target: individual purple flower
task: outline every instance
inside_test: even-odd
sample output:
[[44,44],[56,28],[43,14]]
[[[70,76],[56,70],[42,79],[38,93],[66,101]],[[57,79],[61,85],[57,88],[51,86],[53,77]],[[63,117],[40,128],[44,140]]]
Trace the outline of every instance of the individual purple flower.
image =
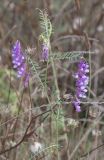
[[80,104],[80,103],[76,98],[72,101],[74,102],[72,103],[75,108],[76,111],[79,112],[81,111]]
[[76,72],[74,76],[76,80],[76,90],[75,97],[76,97],[73,102],[74,107],[75,107],[77,112],[81,111],[80,108],[80,103],[78,102],[80,102],[82,98],[86,98],[87,89],[88,81],[89,83],[89,78],[87,74],[89,71],[89,64],[84,60],[82,58],[78,65],[78,69],[77,74]]
[[19,78],[24,77],[26,79],[30,79],[28,78],[27,78],[28,72],[27,74],[26,67],[26,59],[22,51],[21,45],[19,40],[17,40],[13,46],[12,51],[12,58],[13,68],[16,69],[17,73],[17,77]]
[[43,43],[42,48],[42,59],[46,61],[48,60],[49,54],[49,48],[47,44],[45,43]]

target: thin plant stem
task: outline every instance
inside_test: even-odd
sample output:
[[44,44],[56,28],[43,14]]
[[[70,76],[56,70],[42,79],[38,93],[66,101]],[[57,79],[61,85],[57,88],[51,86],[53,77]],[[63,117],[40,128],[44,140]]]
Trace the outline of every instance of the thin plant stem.
[[[56,89],[57,102],[59,99],[60,101],[60,95],[58,85],[57,79],[57,75],[55,67],[55,64],[52,57],[51,56],[51,61],[53,73],[54,81]],[[58,104],[57,114],[56,123],[56,128],[57,126],[56,131],[56,139],[58,145],[59,130],[58,125],[59,121],[58,123],[59,119],[60,109],[60,104]],[[60,155],[59,154],[58,147],[57,149],[57,160],[60,160]],[[52,54],[51,50],[51,46],[49,42],[50,50],[50,56]]]

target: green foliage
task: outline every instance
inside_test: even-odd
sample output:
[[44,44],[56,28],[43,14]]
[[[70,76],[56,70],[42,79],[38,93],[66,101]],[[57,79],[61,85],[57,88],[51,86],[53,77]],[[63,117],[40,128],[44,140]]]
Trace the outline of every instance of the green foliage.
[[40,12],[39,11],[40,19],[40,25],[42,29],[42,32],[40,36],[40,40],[43,40],[43,42],[48,43],[51,35],[52,33],[52,29],[53,31],[52,26],[52,25],[49,18],[48,19],[48,15],[46,11],[43,11],[39,10]]
[[51,54],[49,58],[51,58],[51,57],[55,60],[66,60],[64,59],[71,61],[72,62],[80,60],[80,59],[82,56],[82,54],[81,53],[77,53],[77,50],[75,54],[75,52],[66,52],[62,53],[58,52],[58,53]]
[[44,90],[44,88],[47,82],[46,81],[46,77],[45,73],[41,73],[41,68],[39,64],[35,61],[32,61],[32,60],[28,54],[27,56],[27,60],[30,65],[31,69],[31,71],[33,71],[35,75],[36,75],[40,85]]

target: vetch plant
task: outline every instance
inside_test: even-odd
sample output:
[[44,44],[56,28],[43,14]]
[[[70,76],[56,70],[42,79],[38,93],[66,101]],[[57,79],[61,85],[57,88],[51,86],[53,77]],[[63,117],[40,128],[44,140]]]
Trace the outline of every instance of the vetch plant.
[[[74,76],[76,79],[76,88],[75,97],[73,101],[73,104],[77,112],[79,112],[81,111],[80,106],[80,102],[82,98],[86,98],[87,87],[89,79],[90,78],[86,75],[89,71],[89,67],[88,63],[83,59],[85,58],[81,58],[82,56],[79,52],[74,54],[73,50],[72,52],[63,53],[59,55],[59,54],[54,54],[51,50],[50,38],[53,32],[52,25],[49,18],[48,19],[48,15],[46,11],[42,12],[43,11],[39,10],[40,16],[40,24],[42,29],[42,33],[40,34],[39,39],[40,40],[42,41],[42,49],[41,56],[43,61],[47,61],[50,60],[52,66],[53,72],[56,91],[58,93],[56,96],[58,100],[60,100],[60,96],[57,79],[57,73],[56,73],[54,60],[57,60],[57,55],[58,57],[58,60],[67,59],[68,59],[73,62],[74,58],[75,59],[79,61],[78,67],[78,71]],[[13,46],[12,51],[12,56],[13,68],[15,68],[17,72],[17,77],[19,78],[23,77],[24,79],[24,85],[27,86],[28,84],[29,79],[30,75],[27,71],[26,60],[27,58],[27,62],[31,65],[31,68],[37,76],[38,79],[43,89],[44,88],[45,88],[44,84],[46,83],[46,78],[47,80],[46,74],[41,76],[40,72],[41,68],[39,64],[31,59],[31,58],[28,54],[26,55],[25,56],[22,50],[21,45],[19,40],[17,40]],[[87,53],[87,51],[82,51],[85,53]]]
[[[21,41],[17,40],[13,47],[12,52],[12,56],[13,68],[15,68],[17,72],[17,77],[19,78],[23,78],[24,80],[24,85],[27,87],[30,76],[30,74],[28,70],[31,69],[31,73],[33,73],[35,78],[35,83],[38,88],[41,92],[45,93],[44,95],[46,96],[47,102],[46,106],[48,107],[49,106],[51,111],[52,111],[50,116],[51,120],[51,133],[52,139],[51,143],[53,143],[55,138],[56,145],[59,145],[59,135],[61,131],[64,127],[65,126],[63,110],[62,108],[64,104],[62,98],[61,100],[61,95],[59,86],[58,82],[56,65],[55,61],[60,60],[69,60],[69,62],[78,62],[78,69],[74,76],[76,80],[75,85],[75,96],[69,96],[71,100],[71,102],[74,106],[76,111],[79,112],[81,111],[81,107],[80,107],[82,99],[86,98],[87,88],[88,83],[89,81],[89,77],[87,74],[89,71],[89,65],[86,61],[82,56],[84,54],[89,52],[87,51],[82,51],[84,52],[78,51],[70,51],[61,53],[56,51],[57,52],[53,52],[51,47],[50,38],[52,34],[52,25],[48,17],[47,12],[44,12],[40,11],[40,25],[42,29],[42,31],[39,37],[39,39],[42,43],[41,44],[41,49],[42,49],[41,53],[41,57],[40,59],[47,62],[43,64],[45,65],[41,67],[39,61],[38,63],[35,59],[33,60],[31,56],[25,50],[25,54],[23,53],[20,42]],[[30,146],[30,148],[31,152],[35,154],[35,153],[40,154],[43,147],[40,143],[36,142],[34,144]],[[53,94],[50,89],[51,89],[50,83],[46,83],[48,82],[48,72],[49,64],[52,69],[51,75],[52,74],[53,79],[51,84],[52,86],[53,84],[54,88]],[[59,150],[57,147],[57,159],[59,160],[60,159]],[[29,67],[30,66],[27,71],[27,68],[26,59]],[[55,105],[56,108],[55,112],[53,112],[53,109]],[[51,98],[54,97],[54,105],[52,105],[50,104],[53,104],[53,99]],[[49,97],[49,90],[50,90],[52,97],[50,95]]]
[[[1,106],[0,117],[1,121],[0,140],[1,138],[0,147],[0,159],[26,160],[43,159],[49,160],[78,159],[84,158],[91,159],[98,159],[101,155],[100,147],[104,146],[103,142],[101,145],[103,130],[103,109],[104,100],[102,84],[100,82],[103,78],[102,72],[103,72],[102,62],[100,64],[100,58],[102,57],[102,48],[98,45],[99,41],[93,37],[96,37],[101,40],[101,35],[94,35],[92,23],[86,26],[87,20],[89,20],[87,12],[82,12],[81,7],[83,10],[83,4],[76,0],[75,3],[68,0],[64,3],[60,0],[60,3],[51,1],[49,4],[47,0],[46,3],[33,3],[36,7],[41,6],[41,8],[47,7],[48,8],[35,14],[35,9],[32,1],[26,4],[20,1],[20,5],[12,2],[12,7],[7,4],[5,5],[11,8],[6,11],[9,13],[4,15],[7,16],[10,12],[10,21],[5,21],[9,26],[2,25],[1,26],[2,41],[1,39],[0,74],[1,79],[0,82],[0,102]],[[79,15],[85,18],[84,26],[80,27],[80,17],[79,18],[77,27],[74,31],[72,24],[73,24],[73,18],[76,18],[77,14],[74,15],[74,11],[82,14]],[[6,54],[9,50],[8,49],[9,41],[12,41],[14,38],[15,40],[11,49],[12,66],[12,70],[11,72],[10,55]],[[102,24],[102,16],[98,15],[98,19]],[[2,29],[3,26],[8,31],[7,35]],[[26,46],[26,48],[22,48],[22,42]],[[97,3],[98,7],[97,11],[101,5]],[[8,18],[2,17],[3,21]],[[5,41],[8,44],[6,49]],[[99,53],[96,51],[99,46]],[[92,19],[93,21],[93,14],[91,11]],[[91,31],[87,32],[91,26]],[[91,154],[94,150],[96,154]],[[4,11],[5,3],[2,8]],[[72,13],[69,17],[69,12]],[[100,65],[101,64],[102,68],[100,70]],[[72,73],[74,73],[74,79]],[[17,36],[19,37],[17,41]],[[99,77],[101,78],[99,82]],[[93,47],[94,53],[92,50]]]

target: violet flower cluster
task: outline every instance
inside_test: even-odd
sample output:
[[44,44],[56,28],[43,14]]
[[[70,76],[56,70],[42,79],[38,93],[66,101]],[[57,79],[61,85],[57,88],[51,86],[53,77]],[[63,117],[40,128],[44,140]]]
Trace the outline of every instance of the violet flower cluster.
[[28,82],[29,78],[29,75],[26,70],[26,60],[24,55],[22,51],[21,45],[19,40],[17,40],[13,46],[12,51],[12,58],[13,68],[16,69],[17,73],[17,77],[19,78],[24,77],[25,78],[24,85],[26,86]]
[[81,110],[80,106],[81,100],[82,98],[86,98],[87,87],[89,80],[89,76],[87,74],[89,71],[89,65],[85,60],[81,59],[78,65],[78,69],[77,74],[76,72],[74,76],[76,79],[76,88],[75,99],[73,100],[73,104],[77,112],[80,112]]
[[45,61],[47,61],[49,56],[49,48],[47,44],[45,43],[43,43],[42,48],[42,59]]

